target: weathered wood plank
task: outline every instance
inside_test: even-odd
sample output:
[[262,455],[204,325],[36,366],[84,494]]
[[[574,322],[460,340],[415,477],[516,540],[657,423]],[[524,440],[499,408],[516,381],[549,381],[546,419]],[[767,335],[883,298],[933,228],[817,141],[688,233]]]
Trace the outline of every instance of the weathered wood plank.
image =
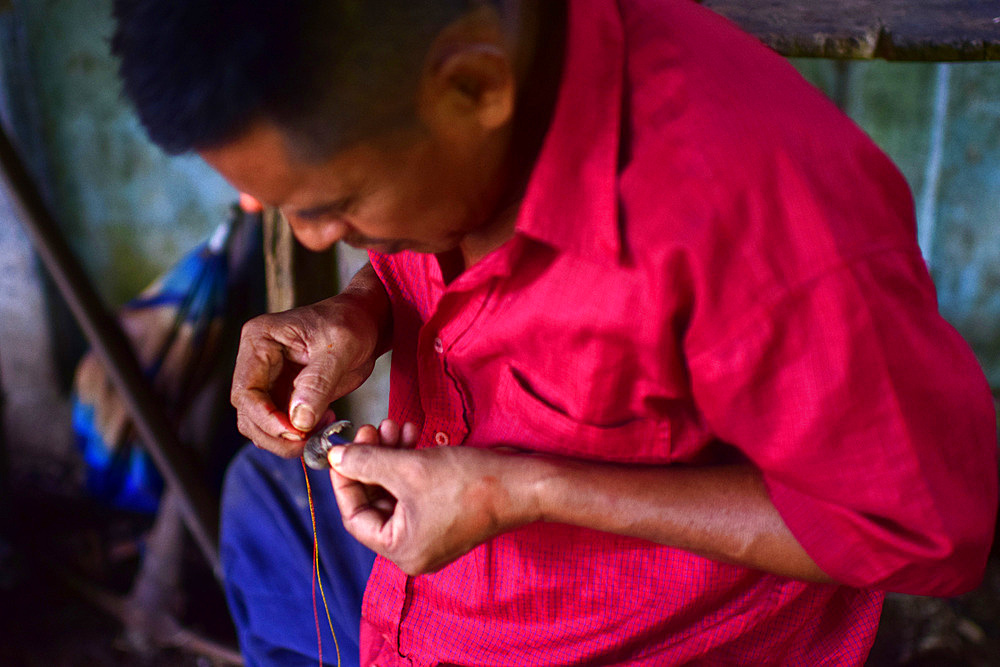
[[293,238],[290,230],[277,209],[267,209],[264,214],[263,227],[263,236],[267,308],[269,312],[279,312],[295,307],[294,280],[294,273],[292,265],[292,256]]
[[338,292],[337,257],[333,249],[323,252],[310,252],[296,241],[287,222],[277,209],[267,209],[264,218],[264,252],[266,279],[267,305],[269,312],[277,312],[321,300]]
[[791,57],[811,57],[932,61],[963,61],[1000,60],[1000,0],[840,0],[833,2],[812,2],[808,0],[704,0],[703,4],[727,17],[783,55]]

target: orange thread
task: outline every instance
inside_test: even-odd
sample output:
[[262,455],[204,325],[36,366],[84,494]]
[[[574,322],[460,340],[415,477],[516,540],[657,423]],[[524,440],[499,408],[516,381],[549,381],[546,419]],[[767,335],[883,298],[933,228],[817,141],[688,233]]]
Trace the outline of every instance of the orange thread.
[[323,667],[322,654],[322,643],[319,618],[315,592],[318,586],[329,626],[334,640],[337,657],[337,666],[340,667],[341,663],[339,644],[333,626],[319,570],[318,534],[316,527],[315,512],[308,472],[303,458],[302,465],[305,481],[313,534],[313,558],[311,587],[312,591],[312,602],[317,633],[318,653],[320,667]]

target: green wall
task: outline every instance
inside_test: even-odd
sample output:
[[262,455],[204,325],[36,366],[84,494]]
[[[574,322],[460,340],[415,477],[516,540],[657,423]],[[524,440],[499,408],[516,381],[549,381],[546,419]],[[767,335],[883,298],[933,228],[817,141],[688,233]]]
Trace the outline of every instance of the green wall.
[[136,118],[121,100],[114,62],[107,47],[112,28],[109,0],[14,0],[12,29],[19,30],[24,47],[12,56],[20,60],[14,74],[21,77],[19,98],[21,134],[38,133],[43,154],[30,156],[47,183],[53,208],[67,235],[106,300],[117,305],[137,293],[167,266],[209,234],[211,229],[225,218],[227,207],[237,194],[218,176],[194,157],[169,158],[146,140]]

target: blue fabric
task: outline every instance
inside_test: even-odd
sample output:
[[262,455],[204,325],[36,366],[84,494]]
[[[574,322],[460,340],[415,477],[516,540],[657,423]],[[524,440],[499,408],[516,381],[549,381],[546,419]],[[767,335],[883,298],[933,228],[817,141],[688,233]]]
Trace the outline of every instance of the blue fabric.
[[[229,282],[227,249],[224,245],[205,242],[190,251],[140,295],[126,303],[120,315],[121,319],[134,318],[136,313],[156,309],[165,309],[170,317],[132,321],[144,328],[141,337],[161,336],[163,342],[152,358],[143,361],[143,371],[151,387],[157,386],[157,378],[163,373],[178,379],[180,395],[159,396],[166,402],[168,414],[181,414],[198,387],[191,387],[189,381],[197,367],[218,351],[218,343],[206,352],[205,347],[211,325],[218,322],[226,313]],[[135,436],[118,443],[101,431],[102,426],[90,401],[117,401],[99,387],[76,385],[73,398],[73,424],[77,443],[86,464],[88,491],[97,498],[121,508],[140,512],[153,513],[157,510],[164,481]],[[177,354],[178,334],[183,325],[188,336],[182,339],[186,348],[182,354]],[[219,227],[227,233],[231,226]],[[169,356],[173,362],[165,368]]]
[[[318,661],[316,626],[312,604],[312,530],[301,460],[286,460],[248,445],[235,457],[227,473],[222,494],[221,556],[227,598],[247,667],[316,665]],[[358,665],[361,601],[375,555],[344,531],[327,472],[308,470],[316,514],[320,556],[320,572],[344,667]],[[317,588],[316,596],[320,619],[324,664],[336,665],[336,651]]]
[[87,490],[95,497],[127,510],[151,514],[156,511],[163,486],[162,478],[151,462],[147,453],[133,441],[129,441],[116,448],[109,447],[98,429],[94,406],[82,402],[77,395],[72,398],[72,421],[77,445],[85,464]]
[[198,322],[225,314],[228,264],[224,248],[212,249],[208,243],[202,243],[187,253],[151,286],[129,301],[126,307],[132,309],[169,306],[178,308],[186,321]]

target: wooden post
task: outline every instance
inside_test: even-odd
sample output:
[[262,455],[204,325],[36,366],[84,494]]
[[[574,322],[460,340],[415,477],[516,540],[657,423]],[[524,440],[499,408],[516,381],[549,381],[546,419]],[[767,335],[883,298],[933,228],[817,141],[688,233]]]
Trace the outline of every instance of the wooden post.
[[334,249],[321,252],[309,251],[296,241],[286,220],[276,209],[269,209],[264,216],[264,234],[267,305],[269,312],[278,312],[317,301],[336,294],[339,290],[336,254]]

